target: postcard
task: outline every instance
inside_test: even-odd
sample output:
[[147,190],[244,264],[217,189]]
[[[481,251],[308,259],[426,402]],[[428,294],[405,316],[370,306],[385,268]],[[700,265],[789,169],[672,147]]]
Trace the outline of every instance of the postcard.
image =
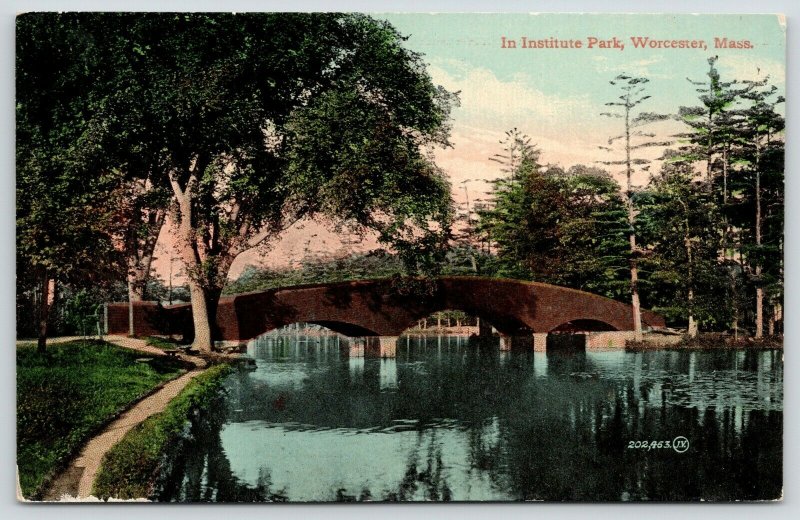
[[29,12],[16,20],[17,494],[21,501],[263,502],[526,501],[620,502],[779,501],[783,498],[783,302],[786,19],[781,15],[644,14]]

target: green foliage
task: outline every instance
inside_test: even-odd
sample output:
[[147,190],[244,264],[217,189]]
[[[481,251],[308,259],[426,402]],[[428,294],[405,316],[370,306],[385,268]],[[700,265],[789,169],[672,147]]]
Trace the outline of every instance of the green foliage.
[[[127,290],[123,283],[115,283],[96,285],[86,288],[80,283],[66,283],[56,282],[56,292],[49,316],[49,331],[52,336],[63,336],[96,335],[98,319],[101,324],[103,319],[102,304],[110,302],[127,301]],[[16,330],[18,338],[32,338],[37,336],[35,324],[31,318],[36,315],[36,310],[41,298],[38,286],[22,281],[18,279],[17,296],[17,326]]]
[[95,480],[92,494],[105,499],[111,497],[125,499],[148,497],[163,454],[182,433],[186,424],[197,414],[201,414],[215,404],[220,395],[222,380],[230,371],[230,365],[214,365],[190,381],[181,393],[170,402],[164,411],[152,416],[129,431],[122,440],[107,452]]
[[[298,267],[272,268],[246,267],[237,279],[228,283],[222,294],[237,294],[306,284],[327,283],[369,279],[395,279],[398,284],[407,272],[403,260],[396,254],[391,254],[383,250],[378,250],[370,252],[354,254],[347,256],[326,256],[316,257],[306,256]],[[498,276],[497,257],[484,252],[456,245],[450,248],[436,267],[436,271],[442,275],[471,276]],[[478,267],[477,271],[472,268],[472,260],[476,260]]]
[[381,278],[387,278],[404,273],[404,265],[400,258],[379,249],[373,252],[342,257],[325,257],[315,258],[306,256],[298,267],[277,269],[259,268],[248,266],[236,280],[227,284],[223,294],[235,294],[304,284],[327,283],[355,280]]
[[[734,295],[729,292],[726,270],[717,257],[722,238],[719,209],[705,188],[705,184],[694,180],[695,173],[687,164],[666,161],[658,175],[652,177],[649,186],[638,199],[639,214],[637,218],[637,229],[644,243],[648,244],[648,254],[641,262],[643,278],[642,287],[646,302],[667,317],[671,323],[684,325],[690,314],[705,328],[716,329],[731,321],[731,305],[720,305],[720,299],[730,302]],[[690,288],[693,294],[692,299],[688,296]]]
[[618,298],[624,294],[627,262],[627,226],[625,208],[617,185],[607,173],[596,168],[574,167],[565,172],[559,168],[544,169],[536,161],[537,151],[524,152],[512,177],[496,182],[491,207],[479,212],[479,228],[496,252],[496,267],[487,262],[486,270],[497,276],[531,280],[568,286]]
[[[447,145],[449,113],[457,97],[434,85],[420,55],[405,48],[402,36],[390,24],[359,14],[317,13],[33,13],[19,17],[18,91],[26,93],[18,105],[22,187],[50,189],[67,164],[77,165],[63,188],[64,200],[97,211],[85,202],[100,192],[114,209],[111,194],[123,179],[149,180],[155,200],[125,201],[126,223],[149,207],[167,203],[159,190],[168,185],[177,204],[175,220],[184,223],[181,240],[197,261],[185,267],[191,283],[201,286],[212,310],[234,259],[242,252],[273,241],[294,222],[307,217],[376,231],[380,241],[395,248],[410,275],[434,271],[443,253],[452,216],[449,182],[431,159],[432,148]],[[47,235],[38,229],[57,222],[65,203],[44,198],[39,212],[34,197],[20,224],[18,250],[46,267],[68,264],[69,248],[50,252]],[[77,244],[73,257],[88,256],[90,236],[62,241],[59,233],[56,245]],[[127,226],[127,250],[136,250],[144,233]],[[59,150],[71,151],[62,162],[42,168],[38,163],[60,157]],[[116,219],[102,218],[96,229],[106,233]],[[54,113],[59,126],[40,140]],[[77,225],[96,221],[75,210]],[[107,184],[98,184],[101,172],[114,172]],[[204,316],[197,323],[214,321]]]
[[[190,302],[190,295],[188,285],[174,285],[174,279],[171,289],[167,283],[158,274],[153,273],[147,280],[143,299],[147,301],[157,301],[166,304],[171,300],[173,303]],[[119,299],[113,301],[127,301],[128,297],[127,292],[120,295]],[[170,289],[171,291],[171,299],[170,297]]]
[[[777,111],[777,106],[784,103],[784,97],[777,95],[777,87],[763,81],[750,83],[751,88],[742,96],[747,106],[740,112],[745,122],[741,134],[743,142],[740,159],[742,166],[731,187],[739,195],[731,199],[730,218],[742,231],[742,235],[747,240],[741,251],[753,266],[752,281],[754,285],[764,287],[771,305],[782,305],[783,289],[784,167],[785,144],[783,136],[786,121]],[[760,219],[756,227],[757,206],[760,206]],[[761,269],[760,275],[755,273],[755,266]]]
[[90,292],[85,289],[80,289],[66,302],[64,323],[81,335],[93,335],[97,333],[97,327],[98,321],[102,319],[101,314],[101,310],[102,304],[95,301]]
[[723,80],[716,67],[717,57],[708,59],[709,66],[706,81],[691,81],[699,95],[700,106],[680,107],[678,115],[690,129],[679,136],[686,144],[667,156],[669,162],[690,168],[698,163],[705,169],[704,183],[693,188],[694,192],[702,191],[711,210],[708,214],[710,231],[704,235],[713,235],[717,250],[704,265],[699,265],[697,275],[706,281],[706,287],[699,292],[699,301],[706,300],[710,318],[715,329],[720,330],[755,322],[755,292],[758,287],[764,288],[766,293],[767,316],[782,305],[783,289],[783,275],[784,141],[783,137],[784,119],[776,109],[784,100],[766,78],[756,81]]
[[105,422],[129,403],[141,397],[157,385],[181,373],[179,366],[164,359],[143,364],[135,361],[141,354],[98,341],[78,342],[49,346],[47,353],[37,353],[32,345],[17,347],[17,461],[23,495],[35,498],[44,479],[50,476]]
[[56,22],[43,13],[30,13],[18,17],[16,70],[17,202],[17,247],[18,269],[23,277],[45,272],[52,278],[98,282],[119,271],[119,264],[109,228],[114,216],[116,200],[111,193],[118,177],[114,170],[96,170],[103,152],[92,139],[92,122],[87,116],[94,111],[94,99],[86,94],[92,82],[100,79],[93,76],[97,69],[97,53],[93,43],[72,21],[60,18]]
[[718,56],[708,58],[709,68],[704,81],[687,80],[695,87],[701,105],[690,107],[679,107],[677,118],[689,127],[689,131],[674,136],[685,144],[678,149],[680,153],[673,156],[673,160],[679,160],[690,162],[705,161],[707,182],[712,182],[720,171],[722,164],[715,160],[715,156],[724,152],[726,156],[722,160],[730,163],[734,158],[729,156],[732,149],[738,146],[740,139],[736,128],[739,115],[737,106],[742,95],[751,87],[736,81],[723,81],[716,67]]

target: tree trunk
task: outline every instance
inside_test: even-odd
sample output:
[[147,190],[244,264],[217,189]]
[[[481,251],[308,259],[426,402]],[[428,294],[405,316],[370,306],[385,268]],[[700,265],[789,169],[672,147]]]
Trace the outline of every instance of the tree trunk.
[[770,316],[768,320],[768,335],[770,336],[774,336],[775,330],[775,315],[776,315],[774,307],[773,308],[773,312],[769,314],[771,315]]
[[[133,303],[144,300],[154,252],[160,233],[165,221],[167,211],[163,208],[150,208],[142,203],[143,197],[148,192],[148,182],[144,180],[138,180],[132,186],[132,198],[137,201],[132,208],[132,214],[126,232],[127,275],[129,306],[129,336],[135,336],[134,315]],[[144,236],[141,235],[144,228]]]
[[780,303],[774,303],[772,307],[772,314],[770,320],[770,325],[769,334],[774,336],[775,332],[775,326],[782,318],[782,308]]
[[[631,301],[633,317],[634,333],[634,341],[642,341],[642,327],[640,303],[638,288],[638,263],[636,258],[632,258],[630,270],[631,276]],[[635,254],[635,236],[632,232],[630,236],[631,250],[632,254]]]
[[640,302],[638,288],[638,261],[636,257],[636,237],[633,229],[635,217],[633,211],[630,171],[628,173],[628,193],[627,197],[628,215],[628,222],[630,227],[629,238],[631,258],[630,261],[630,271],[631,303],[633,316],[634,336],[634,341],[642,341],[642,328]]
[[50,280],[46,270],[42,269],[41,280],[41,299],[39,308],[38,325],[38,329],[37,352],[42,353],[46,352],[46,342],[48,334],[48,325],[50,305]]
[[698,325],[694,317],[694,302],[693,279],[693,258],[692,243],[690,233],[691,230],[689,222],[689,218],[688,205],[684,205],[684,209],[686,213],[684,221],[685,229],[684,240],[687,256],[687,271],[688,289],[687,293],[688,315],[688,326],[687,333],[692,339],[698,336]]
[[692,308],[693,304],[694,296],[693,290],[690,286],[688,293],[689,312],[688,315],[688,327],[687,332],[690,338],[696,338],[698,334],[698,325],[694,317]]
[[143,301],[145,297],[146,289],[150,273],[152,260],[152,254],[140,260],[130,257],[128,261],[128,270],[127,279],[129,290],[129,297],[133,297],[133,301]]
[[625,102],[625,134],[626,168],[626,178],[627,182],[626,189],[626,202],[628,213],[630,252],[631,254],[630,264],[631,290],[631,302],[633,318],[634,332],[634,340],[638,342],[642,341],[642,329],[640,303],[638,289],[638,262],[636,255],[635,217],[632,198],[633,193],[632,182],[632,168],[630,134],[631,125],[630,120],[630,110],[632,106],[630,99],[630,94],[627,94]]
[[733,311],[734,313],[732,326],[734,334],[734,341],[738,341],[739,315],[739,307],[738,292],[736,288],[735,275],[732,269],[729,269],[729,275],[731,280],[730,283],[732,291],[731,293],[733,298]]
[[141,302],[143,299],[143,288],[137,284],[133,276],[129,272],[128,279],[128,295],[129,303],[128,307],[129,311],[129,336],[134,337],[135,335],[135,327],[134,323],[135,319],[134,306],[134,302]]
[[211,315],[206,294],[202,287],[195,281],[189,278],[189,290],[192,300],[192,321],[194,325],[194,339],[191,346],[203,352],[211,352],[213,349],[211,323]]
[[[763,338],[763,309],[764,291],[762,287],[757,287],[756,292],[756,327],[755,338]],[[761,273],[761,267],[757,265],[756,270],[756,277],[759,278]]]
[[756,145],[756,185],[755,189],[756,201],[755,235],[756,241],[756,245],[759,250],[759,256],[758,263],[755,268],[756,282],[757,286],[756,293],[756,331],[755,338],[763,338],[763,306],[764,292],[761,279],[762,269],[760,255],[761,254],[760,247],[762,243],[761,228],[761,203],[760,180],[760,148],[757,136]]
[[193,171],[185,189],[181,189],[174,173],[170,173],[170,181],[178,204],[179,214],[177,220],[178,241],[184,266],[190,274],[188,281],[190,293],[194,332],[192,347],[208,354],[213,349],[212,324],[216,317],[216,302],[210,302],[207,293],[202,284],[203,279],[199,274],[203,260],[197,248],[197,241],[196,231],[192,226],[192,198],[197,180],[196,175]]

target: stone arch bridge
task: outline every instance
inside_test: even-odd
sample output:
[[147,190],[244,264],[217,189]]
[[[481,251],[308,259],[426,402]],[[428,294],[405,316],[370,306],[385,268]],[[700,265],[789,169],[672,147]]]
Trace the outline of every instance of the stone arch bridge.
[[[314,323],[350,337],[395,337],[432,313],[443,310],[460,310],[487,321],[504,337],[530,336],[563,331],[633,331],[633,319],[630,305],[583,291],[547,284],[504,279],[473,277],[441,277],[429,280],[384,279],[295,286],[221,297],[216,318],[216,339],[243,342],[280,327],[299,322]],[[192,335],[191,304],[162,306],[154,302],[136,302],[134,306],[134,329],[137,335],[172,334]],[[128,303],[114,303],[107,306],[106,327],[109,333],[128,334]],[[644,328],[664,328],[664,318],[643,309],[642,318]]]

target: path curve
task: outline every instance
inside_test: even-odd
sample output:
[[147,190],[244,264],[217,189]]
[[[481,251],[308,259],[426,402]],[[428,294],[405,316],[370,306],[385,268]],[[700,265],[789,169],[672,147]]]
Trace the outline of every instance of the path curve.
[[[109,424],[98,434],[92,438],[84,445],[79,454],[51,484],[45,493],[44,501],[72,500],[76,497],[82,499],[90,497],[94,480],[99,470],[103,458],[108,451],[121,440],[128,431],[151,416],[164,410],[170,401],[178,395],[194,377],[202,373],[207,365],[204,359],[193,356],[180,355],[180,358],[194,364],[195,368],[162,385],[158,390],[136,403],[119,417]],[[106,336],[104,340],[121,347],[134,350],[151,355],[164,356],[164,351],[146,344],[144,340],[119,336]]]

